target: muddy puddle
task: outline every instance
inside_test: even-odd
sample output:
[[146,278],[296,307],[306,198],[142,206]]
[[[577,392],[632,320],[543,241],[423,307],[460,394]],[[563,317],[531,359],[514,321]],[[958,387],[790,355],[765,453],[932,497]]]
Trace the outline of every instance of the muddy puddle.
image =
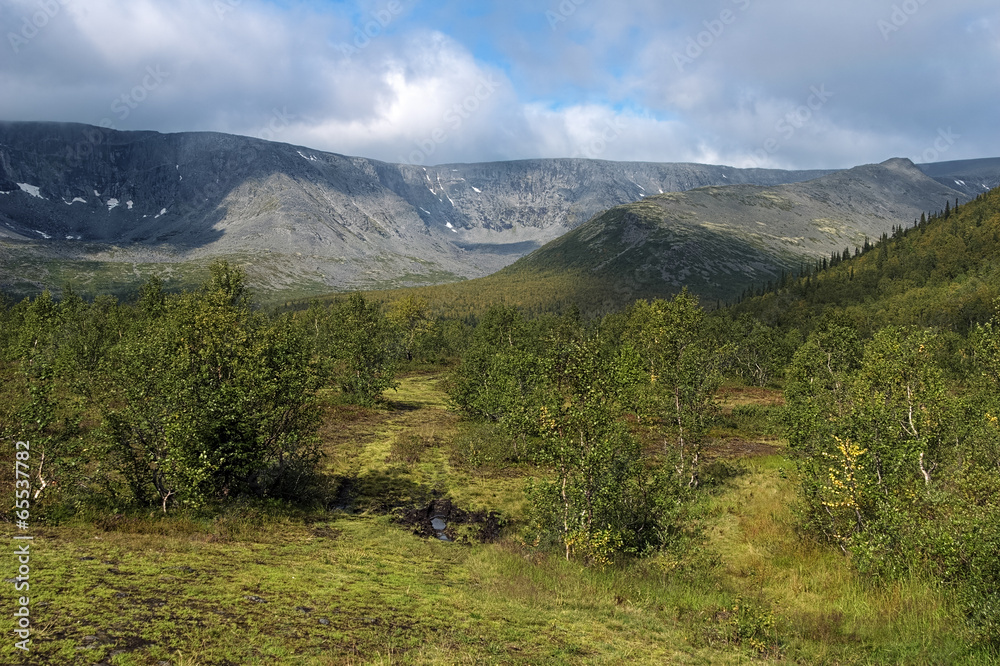
[[501,519],[498,513],[484,511],[472,512],[466,511],[454,505],[451,499],[435,499],[424,506],[401,510],[399,521],[411,528],[414,534],[425,537],[432,537],[444,541],[459,541],[473,539],[485,543],[494,541],[500,537]]

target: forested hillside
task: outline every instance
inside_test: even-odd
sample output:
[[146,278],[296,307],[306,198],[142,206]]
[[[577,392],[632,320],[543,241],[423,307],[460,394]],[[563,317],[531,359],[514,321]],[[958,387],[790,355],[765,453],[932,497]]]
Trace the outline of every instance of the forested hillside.
[[[990,318],[994,299],[1000,295],[1000,275],[997,257],[1000,247],[1000,190],[989,191],[964,204],[948,201],[941,210],[926,212],[909,224],[898,225],[881,237],[867,238],[819,260],[801,261],[770,279],[751,284],[731,299],[701,298],[701,305],[711,310],[723,308],[735,318],[743,314],[786,331],[800,328],[807,331],[824,312],[838,312],[867,334],[889,323],[940,327],[961,332]],[[640,291],[576,270],[526,268],[516,266],[486,278],[430,287],[365,293],[378,300],[391,303],[406,295],[426,300],[433,313],[454,319],[482,314],[492,303],[514,306],[529,314],[558,313],[575,306],[586,315],[601,315],[621,309],[634,299],[670,296],[676,289],[670,283]],[[285,303],[285,307],[298,310],[307,306],[307,301]]]
[[[835,254],[835,263],[874,240],[907,226],[925,211],[957,205],[960,193],[932,180],[907,160],[890,160],[882,164],[859,167],[801,183],[771,187],[737,186],[699,188],[688,192],[657,195],[610,209],[494,274],[484,278],[412,290],[413,294],[428,300],[436,313],[455,318],[483,312],[492,302],[516,306],[530,313],[559,312],[573,304],[589,317],[619,310],[636,299],[668,298],[686,288],[710,308],[720,307],[748,294],[774,289],[816,262]],[[392,301],[397,292],[371,292],[374,298]]]
[[888,324],[924,326],[965,333],[975,324],[987,321],[993,310],[993,302],[1000,294],[1000,189],[994,189],[959,207],[949,203],[943,211],[935,211],[861,247],[849,247],[816,265],[807,266],[770,284],[759,284],[744,295],[752,295],[734,308],[735,313],[747,313],[768,323],[787,327],[811,327],[823,313],[837,313],[861,332],[869,334]]
[[966,204],[923,216],[910,227],[899,227],[875,243],[844,251],[746,296],[718,320],[742,322],[758,335],[805,337],[787,366],[784,388],[787,407],[783,418],[789,449],[801,475],[804,528],[841,547],[857,568],[875,582],[915,575],[928,575],[961,598],[966,619],[977,634],[995,643],[1000,629],[1000,615],[993,591],[1000,585],[996,554],[1000,549],[1000,534],[996,529],[1000,515],[1000,430],[997,426],[1000,390],[997,351],[1000,347],[1000,275],[996,258],[1000,243],[1000,190],[993,190]]
[[910,160],[894,159],[875,165],[861,166],[800,183],[768,187],[747,186],[705,187],[682,193],[661,194],[609,210],[504,269],[506,275],[571,273],[582,282],[581,294],[588,294],[592,284],[602,285],[604,293],[625,302],[636,298],[669,297],[685,287],[707,301],[732,299],[750,283],[774,280],[803,261],[810,262],[850,244],[861,244],[866,236],[878,236],[927,210],[964,195],[925,176]]

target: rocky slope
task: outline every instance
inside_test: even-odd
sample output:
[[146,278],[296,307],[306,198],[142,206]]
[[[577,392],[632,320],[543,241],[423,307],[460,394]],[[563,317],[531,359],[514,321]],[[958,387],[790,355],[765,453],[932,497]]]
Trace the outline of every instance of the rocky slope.
[[685,286],[709,299],[731,299],[753,282],[759,284],[779,278],[782,271],[793,272],[833,253],[862,246],[866,237],[874,240],[898,225],[910,225],[925,211],[940,211],[948,203],[968,197],[929,178],[909,160],[893,159],[878,165],[865,165],[805,182],[771,187],[749,186],[709,187],[648,197],[641,201],[613,208],[522,259],[498,274],[496,278],[576,272],[584,283],[624,297],[668,295]]
[[[245,263],[259,289],[310,292],[437,283],[490,274],[612,207],[661,194],[708,186],[795,183],[831,173],[827,171],[785,171],[688,164],[626,163],[576,159],[535,160],[428,167],[391,164],[256,139],[215,133],[120,132],[83,125],[21,122],[0,124],[0,288],[17,293],[71,282],[86,292],[138,281],[151,273],[191,281],[214,256]],[[1000,160],[990,164],[962,163],[955,167],[932,165],[937,180],[972,178],[977,182],[1000,178]]]
[[654,193],[729,182],[780,183],[806,179],[818,173],[734,168],[689,164],[620,163],[586,160],[545,160],[424,167],[390,164],[243,137],[212,133],[118,132],[84,125],[41,123],[0,123],[0,284],[30,288],[68,279],[85,288],[101,283],[98,274],[116,265],[135,266],[139,274],[160,269],[176,275],[182,268],[220,255],[246,261],[258,285],[268,289],[312,287],[315,291],[437,282],[484,275],[496,270],[608,208]]
[[1000,158],[953,161],[918,165],[922,172],[939,182],[953,189],[959,190],[972,197],[1000,186]]

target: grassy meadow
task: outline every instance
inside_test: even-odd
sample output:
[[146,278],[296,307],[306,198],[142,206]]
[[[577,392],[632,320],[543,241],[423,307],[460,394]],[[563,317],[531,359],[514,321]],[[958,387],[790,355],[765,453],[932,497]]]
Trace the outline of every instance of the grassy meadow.
[[[735,664],[776,662],[810,664],[989,664],[991,655],[968,652],[955,630],[956,620],[941,591],[918,578],[876,587],[864,582],[837,548],[812,542],[797,533],[795,474],[771,423],[783,404],[778,390],[726,386],[720,393],[721,415],[708,448],[714,488],[694,507],[690,528],[676,546],[653,557],[592,568],[524,545],[519,537],[529,465],[493,469],[477,451],[479,433],[448,410],[441,372],[405,374],[385,406],[371,408],[328,402],[322,431],[327,479],[341,489],[339,506],[295,513],[261,504],[236,504],[212,519],[180,515],[115,515],[33,530],[31,585],[33,633],[30,654],[13,649],[13,638],[0,647],[0,662],[14,664],[214,665],[293,664]],[[415,534],[398,509],[447,498],[466,511],[495,511],[503,518],[500,538],[481,544],[474,524],[455,526],[451,542]],[[3,537],[9,544],[14,531],[5,526]],[[13,555],[1,567],[14,571]]]

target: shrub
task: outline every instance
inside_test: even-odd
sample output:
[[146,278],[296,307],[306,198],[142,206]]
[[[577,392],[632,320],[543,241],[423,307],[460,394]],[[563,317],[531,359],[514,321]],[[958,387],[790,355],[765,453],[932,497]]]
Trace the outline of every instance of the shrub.
[[295,497],[314,470],[320,456],[314,434],[319,419],[315,393],[325,379],[302,332],[285,319],[270,321],[250,308],[241,284],[242,275],[223,264],[213,265],[213,281],[200,292],[167,298],[161,313],[148,317],[108,355],[101,407],[107,452],[127,497],[142,505],[159,505],[165,513],[172,502],[194,507],[240,495]]

